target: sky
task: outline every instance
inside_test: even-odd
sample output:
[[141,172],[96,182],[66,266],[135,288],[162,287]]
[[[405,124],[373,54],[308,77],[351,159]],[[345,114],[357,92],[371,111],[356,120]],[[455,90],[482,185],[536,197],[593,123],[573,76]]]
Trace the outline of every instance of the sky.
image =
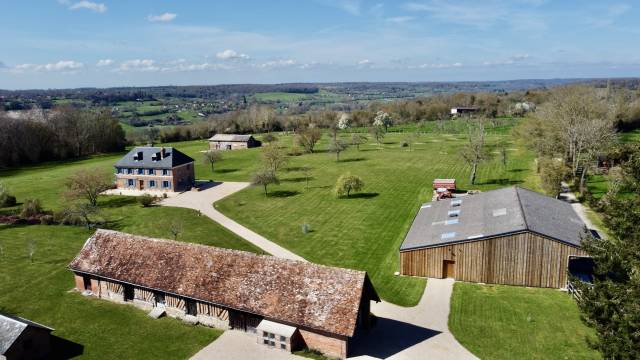
[[102,0],[0,0],[0,89],[53,88],[254,83],[375,81],[470,81],[547,78],[640,77],[640,1],[540,0],[398,0],[394,1],[340,0],[236,0],[232,1]]

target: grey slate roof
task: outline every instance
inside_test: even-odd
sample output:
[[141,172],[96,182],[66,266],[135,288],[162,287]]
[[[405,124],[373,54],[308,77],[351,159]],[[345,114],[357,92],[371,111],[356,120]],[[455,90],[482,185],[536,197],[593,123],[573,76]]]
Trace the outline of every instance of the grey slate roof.
[[253,135],[248,135],[228,134],[217,134],[215,135],[208,140],[211,141],[216,141],[235,142],[245,142],[249,141],[252,136]]
[[30,326],[41,328],[46,330],[53,331],[53,329],[45,326],[22,318],[1,314],[0,315],[0,355],[5,354],[10,349],[13,344],[20,336],[25,329]]
[[[570,204],[535,192],[517,187],[510,187],[457,198],[428,203],[422,205],[400,249],[404,250],[437,246],[486,238],[513,233],[529,231],[575,246],[580,246],[581,238],[585,231],[586,226],[573,209]],[[450,212],[459,212],[457,216],[450,216]],[[460,200],[459,206],[453,205]]]
[[[194,159],[172,147],[164,147],[165,153],[165,157],[154,161],[153,158],[156,154],[161,153],[163,147],[136,147],[114,164],[117,167],[150,168],[167,169],[193,162],[194,162]],[[134,158],[139,152],[142,152],[142,160],[135,160]]]

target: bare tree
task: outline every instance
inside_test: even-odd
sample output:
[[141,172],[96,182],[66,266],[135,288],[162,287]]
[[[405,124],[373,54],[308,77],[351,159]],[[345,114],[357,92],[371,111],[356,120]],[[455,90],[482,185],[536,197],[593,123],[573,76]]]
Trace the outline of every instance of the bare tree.
[[477,170],[480,163],[486,159],[487,155],[485,147],[485,136],[486,136],[483,119],[475,119],[477,120],[467,122],[467,132],[468,142],[463,147],[460,152],[461,156],[471,168],[470,183],[475,186]]
[[184,222],[178,219],[174,219],[169,222],[168,227],[169,232],[172,234],[174,240],[177,240],[180,234],[182,234],[184,229]]
[[310,126],[305,129],[301,131],[297,134],[295,138],[295,142],[309,153],[313,153],[315,147],[317,143],[321,138],[322,134],[321,130],[314,126]]
[[373,126],[369,129],[372,135],[375,139],[379,146],[380,145],[381,145],[384,139],[385,136],[385,132],[382,126]]
[[328,150],[336,154],[336,161],[340,161],[340,154],[348,148],[348,144],[344,141],[340,139],[332,139]]
[[211,150],[210,150],[203,153],[204,160],[210,164],[211,171],[213,174],[214,170],[214,166],[217,162],[221,161],[223,157],[221,151]]
[[309,187],[309,182],[312,175],[311,171],[311,167],[310,167],[306,165],[301,167],[301,171],[303,174],[305,178],[305,190],[308,191]]
[[262,147],[261,152],[261,156],[264,168],[269,170],[275,173],[289,162],[286,154],[284,150],[280,148],[279,144],[277,142],[268,144]]
[[66,185],[67,190],[64,194],[71,199],[86,199],[93,207],[97,206],[98,197],[100,193],[110,188],[112,184],[105,172],[97,168],[95,169],[83,169],[79,170],[74,174],[67,178],[65,185]]
[[359,147],[361,145],[366,143],[368,139],[368,137],[366,135],[357,133],[353,133],[351,137],[351,145],[355,146],[358,151],[360,150]]
[[275,184],[279,184],[279,180],[276,175],[272,170],[267,169],[263,169],[253,174],[252,180],[252,184],[258,186],[263,186],[265,196],[269,195],[268,194],[267,189],[268,185]]

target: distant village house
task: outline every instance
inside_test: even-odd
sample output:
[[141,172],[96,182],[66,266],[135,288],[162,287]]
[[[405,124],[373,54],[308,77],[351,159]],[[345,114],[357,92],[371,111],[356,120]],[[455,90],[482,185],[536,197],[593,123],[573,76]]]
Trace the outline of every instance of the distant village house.
[[194,159],[172,147],[136,147],[128,153],[115,164],[116,176],[116,188],[126,190],[137,190],[151,193],[156,192],[177,192],[189,190],[193,185],[195,181]]
[[365,272],[331,267],[234,250],[223,249],[196,244],[149,238],[107,230],[98,230],[85,244],[68,268],[75,274],[76,289],[90,295],[116,302],[132,304],[149,312],[150,316],[158,317],[164,314],[190,322],[223,329],[233,329],[254,334],[258,343],[287,352],[305,348],[317,350],[331,357],[344,358],[348,355],[350,341],[370,326],[370,301],[380,301],[378,296]]
[[51,348],[51,333],[54,329],[48,327],[29,320],[0,313],[0,359],[12,360],[33,359],[49,359]]
[[210,150],[231,150],[252,148],[261,146],[261,142],[257,140],[251,135],[223,134],[217,134],[209,139],[209,146]]
[[471,115],[474,113],[478,112],[480,110],[476,107],[454,107],[453,109],[452,107],[450,112],[452,117],[457,117],[465,115]]

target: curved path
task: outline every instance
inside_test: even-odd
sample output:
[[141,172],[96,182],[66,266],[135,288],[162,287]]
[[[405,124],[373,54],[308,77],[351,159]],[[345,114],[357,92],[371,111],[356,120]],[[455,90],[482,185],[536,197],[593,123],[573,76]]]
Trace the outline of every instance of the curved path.
[[210,183],[204,186],[201,186],[202,190],[198,191],[187,191],[176,196],[163,199],[160,204],[165,206],[182,207],[197,210],[237,235],[274,256],[296,260],[305,261],[305,259],[282,247],[272,242],[260,235],[243,226],[224,215],[214,208],[213,203],[221,199],[245,188],[249,186],[249,183],[241,182],[226,182],[222,183]]
[[[478,359],[458,343],[448,328],[448,319],[454,279],[429,279],[424,293],[418,305],[414,307],[402,307],[386,302],[374,303],[371,310],[377,317],[376,327],[369,333],[353,340],[350,348],[351,358],[358,359],[463,359]],[[248,187],[249,183],[239,182],[209,183],[199,191],[190,191],[162,200],[161,205],[188,208],[197,210],[244,239],[261,248],[274,256],[290,259],[305,261],[303,258],[261,236],[227,217],[214,208],[213,203],[223,198]],[[192,359],[218,359],[222,353],[229,359],[302,359],[297,356],[274,350],[256,344],[255,337],[237,331],[226,331],[222,336],[198,352]]]

